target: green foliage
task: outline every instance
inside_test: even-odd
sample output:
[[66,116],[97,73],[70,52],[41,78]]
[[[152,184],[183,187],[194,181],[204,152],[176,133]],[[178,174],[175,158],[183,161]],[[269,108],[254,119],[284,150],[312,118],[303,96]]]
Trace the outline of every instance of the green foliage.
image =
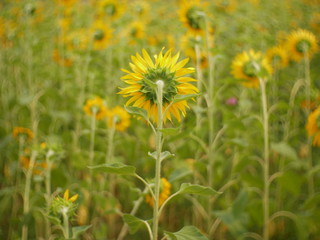
[[166,236],[168,240],[208,240],[208,238],[203,235],[196,227],[192,226],[186,226],[177,232],[169,232],[165,231],[165,236]]

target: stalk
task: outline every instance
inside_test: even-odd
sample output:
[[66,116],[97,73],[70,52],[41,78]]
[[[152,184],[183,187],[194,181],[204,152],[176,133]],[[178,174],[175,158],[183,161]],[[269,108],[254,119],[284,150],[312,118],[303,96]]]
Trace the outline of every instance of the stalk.
[[69,219],[66,211],[62,211],[63,219],[63,224],[64,236],[66,239],[70,239],[69,223]]
[[[305,89],[306,99],[308,104],[311,105],[311,86],[310,67],[310,63],[308,53],[306,48],[304,48],[304,62],[305,82]],[[309,150],[308,161],[309,169],[312,169],[313,164],[312,157],[312,142],[311,137],[308,137],[308,146]],[[313,174],[308,174],[308,190],[310,195],[313,195],[314,193],[314,183]],[[308,117],[310,113],[310,109],[308,107],[306,110],[307,115]]]
[[[30,194],[31,184],[33,169],[35,162],[36,157],[36,153],[37,152],[33,151],[31,157],[27,172],[26,173],[26,178],[25,189],[23,199],[24,200],[23,205],[23,212],[24,218],[29,214],[30,210]],[[22,228],[22,240],[27,240],[28,238],[28,226],[24,221]]]
[[163,127],[163,114],[162,110],[163,90],[164,84],[162,80],[158,80],[156,83],[157,87],[157,98],[158,114],[158,118],[156,134],[156,156],[155,177],[155,195],[153,213],[153,240],[157,240],[158,238],[158,223],[159,217],[158,219],[159,211],[159,199],[161,171],[161,162],[162,140],[162,133],[161,131]]
[[[49,154],[47,154],[46,157],[46,163],[47,165],[45,185],[46,189],[46,199],[47,209],[47,213],[49,216],[49,211],[51,204],[51,174],[52,162],[51,162]],[[51,233],[51,227],[49,219],[46,216],[45,220],[46,224],[46,238],[49,239],[50,239]]]
[[[202,83],[202,76],[201,63],[201,55],[199,43],[199,42],[201,38],[199,35],[197,36],[196,37],[195,51],[196,55],[196,64],[197,80],[197,87],[201,93]],[[196,112],[196,132],[199,132],[201,125],[201,110],[200,112],[202,98],[198,96],[197,101],[197,108],[195,114]]]
[[[213,177],[214,157],[213,155],[214,149],[213,150],[214,133],[214,89],[215,85],[213,71],[214,73],[214,67],[210,51],[210,50],[209,27],[207,18],[208,17],[204,16],[205,20],[205,26],[206,44],[207,56],[209,68],[209,79],[207,93],[208,94],[207,103],[208,127],[209,131],[208,154],[208,186],[211,187],[213,186]],[[212,228],[211,227],[211,218],[212,206],[211,201],[212,200],[208,199],[208,207],[207,207],[209,219],[208,217],[208,229]]]
[[[89,161],[89,165],[92,166],[93,166],[94,160],[94,151],[95,137],[96,119],[96,111],[92,111],[95,113],[91,116],[91,121],[90,144]],[[89,184],[90,189],[92,186],[92,169],[90,169]]]
[[263,125],[264,147],[264,160],[263,169],[264,183],[263,204],[264,221],[263,238],[265,240],[269,240],[269,120],[267,104],[266,88],[264,79],[259,78],[261,93],[261,99],[263,115]]

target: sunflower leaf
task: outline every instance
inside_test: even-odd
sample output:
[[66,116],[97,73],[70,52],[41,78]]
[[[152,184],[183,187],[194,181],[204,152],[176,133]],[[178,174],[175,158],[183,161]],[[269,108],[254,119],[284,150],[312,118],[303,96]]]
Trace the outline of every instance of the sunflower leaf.
[[166,128],[158,130],[163,133],[163,134],[167,136],[171,135],[175,135],[179,132],[180,128]]
[[135,173],[136,168],[132,166],[131,166],[116,162],[117,163],[109,163],[93,166],[88,166],[88,168],[93,169],[101,170],[107,173],[110,173],[124,175],[134,175]]
[[91,227],[91,225],[87,225],[85,226],[81,226],[73,227],[72,230],[72,238],[75,239],[82,233],[83,233]]
[[[175,156],[175,155],[171,153],[168,151],[163,151],[165,152],[161,152],[160,161],[161,161],[168,158]],[[152,153],[149,152],[148,155],[155,159],[156,161],[157,157],[157,153],[156,151]]]
[[219,192],[209,187],[205,187],[200,185],[187,183],[183,183],[180,187],[179,191],[177,191],[181,194],[187,194],[204,195],[211,195],[220,194],[223,192]]
[[142,108],[134,107],[130,106],[126,106],[125,108],[128,113],[138,115],[144,118],[144,119],[148,119],[148,115],[146,110]]
[[122,217],[125,223],[129,226],[129,230],[130,234],[133,234],[137,232],[145,223],[145,221],[134,216],[129,214],[124,214]]
[[188,94],[184,95],[176,95],[174,99],[173,100],[174,104],[175,103],[182,101],[191,99],[199,96],[201,94]]
[[196,227],[192,226],[186,226],[177,232],[169,232],[165,231],[165,235],[168,239],[169,240],[208,240],[208,238],[203,235]]

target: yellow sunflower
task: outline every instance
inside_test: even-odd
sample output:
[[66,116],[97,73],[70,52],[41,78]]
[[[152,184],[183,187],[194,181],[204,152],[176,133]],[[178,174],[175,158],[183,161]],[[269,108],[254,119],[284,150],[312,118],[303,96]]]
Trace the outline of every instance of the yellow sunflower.
[[[170,195],[171,191],[171,183],[165,178],[161,178],[160,188],[159,201],[159,207],[161,206]],[[146,195],[146,201],[152,208],[154,205],[154,203],[152,197],[150,195]]]
[[65,53],[61,54],[60,53],[58,49],[54,49],[53,51],[53,55],[52,56],[54,61],[58,64],[62,66],[69,67],[73,64],[73,61],[68,57],[67,57]]
[[109,43],[111,42],[112,38],[112,31],[107,25],[107,24],[100,20],[98,20],[94,22],[93,25],[90,30],[91,30],[91,34],[92,38],[93,49],[97,50],[101,50],[106,48]]
[[130,125],[130,114],[128,114],[126,110],[119,106],[117,106],[107,111],[106,115],[107,117],[107,123],[109,128],[115,127],[114,128],[118,131],[125,131]]
[[185,59],[179,62],[178,63],[179,53],[173,56],[170,49],[164,55],[161,50],[159,54],[155,56],[155,61],[152,60],[146,50],[142,49],[142,57],[137,52],[136,56],[132,56],[130,66],[133,72],[124,69],[122,70],[128,74],[121,78],[130,86],[121,89],[119,93],[126,97],[131,97],[126,103],[126,105],[132,104],[133,106],[145,109],[148,113],[149,118],[156,122],[158,119],[158,108],[156,102],[156,92],[149,84],[150,81],[154,83],[159,80],[164,81],[163,98],[163,104],[162,108],[165,109],[170,105],[164,117],[164,123],[168,118],[171,122],[171,114],[179,121],[181,121],[181,112],[184,117],[186,113],[186,108],[189,108],[186,100],[174,103],[172,103],[174,99],[177,95],[185,95],[198,93],[198,89],[188,82],[198,81],[186,75],[194,72],[194,68],[184,68],[184,67],[190,59]]
[[69,197],[69,189],[65,189],[67,190],[65,191],[63,197],[66,201],[71,202],[75,202],[77,199],[78,198],[78,194],[76,194],[71,197]]
[[13,130],[13,137],[17,139],[21,138],[19,137],[25,138],[29,141],[31,141],[33,139],[34,135],[32,131],[28,128],[20,127],[15,127]]
[[306,127],[307,132],[310,137],[313,137],[313,145],[316,146],[320,146],[320,107],[319,107],[309,115]]
[[247,87],[251,88],[255,88],[259,87],[259,77],[266,77],[272,73],[272,69],[266,57],[263,56],[260,52],[256,52],[252,50],[249,50],[237,55],[233,61],[231,66],[232,70],[231,72],[235,78],[243,80],[242,84]]
[[314,53],[318,50],[317,40],[314,34],[306,30],[300,29],[291,33],[288,37],[287,44],[287,48],[291,58],[295,61],[299,61],[304,58],[304,52],[306,53],[309,58],[311,58]]
[[190,1],[184,0],[186,1],[182,1],[181,7],[179,11],[179,13],[180,19],[189,30],[193,33],[197,35],[202,35],[204,32],[204,21],[203,12],[204,4],[201,4],[200,0],[188,0]]
[[85,50],[88,46],[89,42],[88,31],[85,29],[81,29],[70,32],[66,37],[65,40],[67,48],[71,50]]
[[267,58],[270,63],[272,63],[272,66],[276,68],[283,68],[287,66],[288,64],[288,56],[286,51],[284,47],[280,46],[276,46],[267,50],[266,55]]
[[150,11],[150,6],[147,1],[143,1],[140,0],[136,1],[132,1],[131,4],[131,8],[135,14],[136,15],[141,18],[145,18],[144,19],[149,15]]
[[98,1],[98,7],[97,5],[98,11],[97,9],[99,18],[100,17],[104,17],[108,18],[112,20],[118,19],[124,12],[125,9],[124,8],[125,5],[118,0],[100,0],[102,1]]
[[76,4],[78,0],[56,0],[57,4],[59,4],[65,7],[71,7]]
[[94,117],[98,120],[103,118],[106,116],[106,112],[107,110],[104,104],[104,103],[103,99],[99,97],[94,97],[96,98],[87,100],[85,105],[83,108],[84,111],[87,115],[92,116],[96,116]]
[[144,38],[145,36],[145,23],[144,23],[140,21],[134,21],[136,22],[132,22],[129,26],[126,33],[127,37],[129,40],[129,44],[132,45],[136,44],[137,40],[140,40]]

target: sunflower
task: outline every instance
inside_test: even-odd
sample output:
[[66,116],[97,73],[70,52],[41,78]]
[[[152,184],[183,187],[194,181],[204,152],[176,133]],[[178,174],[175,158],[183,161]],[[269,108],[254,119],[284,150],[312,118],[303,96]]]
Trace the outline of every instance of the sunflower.
[[[159,206],[161,206],[170,195],[171,191],[171,183],[165,178],[161,178],[160,188],[159,201]],[[150,195],[146,195],[146,201],[152,208],[154,205],[154,203],[152,197]]]
[[130,86],[121,89],[119,93],[126,97],[131,97],[126,103],[126,105],[132,104],[135,107],[143,108],[148,112],[148,116],[156,123],[158,119],[158,107],[156,101],[156,91],[149,85],[149,81],[154,83],[159,80],[164,81],[163,98],[163,109],[169,107],[164,117],[164,123],[168,118],[171,122],[171,114],[180,122],[181,120],[180,112],[184,117],[186,113],[186,108],[189,108],[186,100],[174,103],[172,102],[177,95],[198,94],[198,89],[188,82],[198,81],[186,75],[194,72],[194,68],[184,68],[189,59],[185,59],[177,63],[180,54],[178,53],[173,56],[171,50],[168,50],[164,55],[161,50],[159,54],[155,56],[155,63],[150,57],[146,50],[142,49],[142,58],[137,52],[136,56],[132,56],[130,66],[133,72],[124,69],[122,70],[128,74],[121,78]]
[[320,13],[314,13],[310,21],[310,25],[313,29],[315,31],[318,33],[320,32]]
[[78,0],[56,0],[57,4],[59,4],[65,7],[71,7],[76,4]]
[[112,36],[112,31],[103,21],[99,20],[98,20],[94,22],[92,27],[91,28],[91,32],[93,47],[93,49],[97,50],[101,50],[106,48],[107,45],[111,42]]
[[287,53],[284,48],[285,47],[280,46],[276,46],[267,50],[266,56],[269,62],[273,64],[271,65],[276,68],[283,68],[287,66],[288,64],[288,58]]
[[53,53],[53,57],[52,55],[54,61],[58,64],[62,66],[69,67],[73,64],[73,61],[69,58],[63,53],[63,55],[60,54],[58,49],[54,49]]
[[237,7],[237,1],[235,0],[219,0],[217,3],[217,7],[223,11],[229,13],[231,13],[235,11]]
[[106,116],[106,112],[107,110],[104,104],[104,100],[99,97],[94,97],[96,98],[87,100],[85,105],[83,108],[84,111],[87,115],[92,116],[96,116],[94,117],[98,120],[103,118]]
[[197,0],[193,0],[187,1],[186,0],[182,2],[182,6],[179,11],[179,13],[180,19],[189,30],[194,34],[198,35],[202,35],[204,32],[204,19],[202,13],[204,12],[203,9],[204,5],[199,2],[201,1]]
[[77,208],[77,204],[75,204],[75,202],[78,198],[78,194],[76,194],[71,197],[69,197],[69,191],[68,189],[64,192],[63,197],[63,198],[59,196],[54,198],[53,197],[52,203],[50,208],[51,212],[55,215],[66,214],[70,217],[75,215],[75,212]]
[[288,36],[287,43],[287,48],[291,58],[295,61],[299,61],[304,58],[304,53],[306,53],[308,57],[312,57],[312,56],[318,49],[317,40],[314,34],[306,30],[300,29],[293,32]]
[[109,128],[115,127],[114,128],[118,131],[125,131],[130,125],[130,116],[125,109],[119,106],[117,106],[107,111],[106,115],[107,117],[107,123]]
[[118,19],[123,13],[124,11],[124,4],[117,0],[100,0],[102,1],[98,1],[98,7],[97,5],[98,11],[98,17],[106,17],[112,20]]
[[136,44],[137,40],[140,40],[144,38],[145,36],[145,25],[144,23],[139,21],[135,21],[130,24],[127,30],[126,34],[129,40],[129,44],[132,45]]
[[88,46],[89,43],[88,32],[86,29],[79,29],[74,31],[73,31],[68,34],[65,39],[66,45],[69,50],[85,50]]
[[131,4],[131,8],[135,14],[137,16],[141,18],[146,18],[150,12],[150,5],[145,1],[137,0],[139,1],[133,1]]
[[315,110],[309,115],[306,127],[307,132],[310,137],[313,137],[313,145],[316,146],[320,146],[320,107],[319,107]]
[[259,52],[254,52],[253,50],[249,50],[237,55],[233,61],[231,66],[232,70],[231,74],[232,73],[235,78],[243,80],[242,84],[247,87],[252,88],[257,88],[259,85],[259,77],[265,77],[272,73],[272,69],[266,57],[265,57]]
[[21,138],[25,138],[29,141],[31,141],[33,139],[34,135],[32,131],[28,128],[20,127],[15,127],[13,130],[13,137],[17,139]]

